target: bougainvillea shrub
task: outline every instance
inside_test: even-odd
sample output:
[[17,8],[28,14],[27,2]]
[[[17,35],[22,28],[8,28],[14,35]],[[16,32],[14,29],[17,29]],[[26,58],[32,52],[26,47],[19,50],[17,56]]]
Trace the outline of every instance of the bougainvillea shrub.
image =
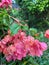
[[48,34],[49,30],[46,30],[46,32],[38,32],[37,29],[33,28],[29,28],[29,24],[28,26],[27,22],[24,21],[18,13],[19,13],[19,9],[13,8],[12,7],[12,0],[1,0],[0,3],[0,65],[39,65],[39,63],[37,63],[36,59],[35,61],[35,57],[38,61],[38,57],[40,60],[41,56],[42,58],[44,54],[44,51],[45,53],[48,48],[47,40],[46,42],[45,39],[49,40],[46,38],[49,38],[49,32]]

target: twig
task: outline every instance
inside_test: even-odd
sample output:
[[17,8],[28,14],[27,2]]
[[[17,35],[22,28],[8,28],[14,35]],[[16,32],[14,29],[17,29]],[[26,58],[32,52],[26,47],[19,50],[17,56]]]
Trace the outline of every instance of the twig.
[[20,21],[12,16],[9,15],[9,18],[10,16],[13,20],[14,18],[14,21],[18,23],[20,26],[24,26],[24,25],[20,23]]

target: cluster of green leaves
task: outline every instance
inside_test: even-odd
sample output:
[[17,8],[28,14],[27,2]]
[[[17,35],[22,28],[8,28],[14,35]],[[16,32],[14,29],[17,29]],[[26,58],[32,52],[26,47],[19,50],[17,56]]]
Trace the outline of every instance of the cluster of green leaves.
[[[28,20],[29,24],[28,22],[29,26],[30,27],[34,27],[40,30],[42,30],[48,29],[49,25],[49,0],[16,0],[14,1],[18,2],[19,6],[20,4],[21,11],[21,15],[24,20]],[[44,29],[43,28],[44,26]]]
[[[4,9],[0,9],[0,29],[1,33],[0,31],[0,37],[4,36],[4,32],[7,30],[8,27],[7,26],[9,22],[8,18],[9,20],[9,18],[6,10]],[[4,31],[4,30],[5,30],[5,31]]]
[[[28,26],[25,26],[25,23],[24,24],[21,20],[23,19],[19,16],[19,11],[15,9],[8,9],[8,10],[4,8],[5,9],[1,8],[0,11],[0,29],[1,33],[0,31],[0,37],[3,38],[7,33],[7,32],[9,28],[11,32],[11,36],[12,35],[17,33],[19,29],[27,30],[28,28]],[[16,20],[16,18],[20,20],[20,23],[22,23],[22,25],[24,25],[24,26],[22,26],[18,24],[15,20]],[[12,17],[13,17],[13,18],[12,19]]]

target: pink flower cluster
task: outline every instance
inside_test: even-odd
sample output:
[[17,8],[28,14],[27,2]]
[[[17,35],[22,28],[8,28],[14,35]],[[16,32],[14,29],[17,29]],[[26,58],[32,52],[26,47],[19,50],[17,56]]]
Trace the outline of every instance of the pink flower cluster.
[[44,36],[47,38],[49,38],[49,29],[47,30],[46,31]]
[[7,7],[12,4],[12,0],[1,0],[0,3],[0,7]]
[[15,59],[20,60],[28,55],[32,56],[36,56],[40,57],[43,53],[43,50],[44,52],[47,48],[47,44],[45,42],[41,42],[38,40],[34,39],[34,37],[30,36],[28,36],[24,33],[26,32],[20,31],[18,33],[12,36],[8,35],[5,36],[0,42],[0,54],[2,52],[5,56],[7,61],[15,60],[17,60]]

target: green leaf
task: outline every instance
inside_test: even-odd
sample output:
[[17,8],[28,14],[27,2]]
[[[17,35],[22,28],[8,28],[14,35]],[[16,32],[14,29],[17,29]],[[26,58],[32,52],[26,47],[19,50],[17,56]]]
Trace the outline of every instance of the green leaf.
[[22,30],[27,31],[28,30],[28,26],[22,26]]
[[10,26],[9,27],[11,31],[12,36],[13,35],[16,34],[21,27],[22,26],[17,25],[19,24],[14,23]]
[[30,28],[29,30],[29,34],[33,36],[35,36],[33,35],[37,33],[37,29],[33,28]]

